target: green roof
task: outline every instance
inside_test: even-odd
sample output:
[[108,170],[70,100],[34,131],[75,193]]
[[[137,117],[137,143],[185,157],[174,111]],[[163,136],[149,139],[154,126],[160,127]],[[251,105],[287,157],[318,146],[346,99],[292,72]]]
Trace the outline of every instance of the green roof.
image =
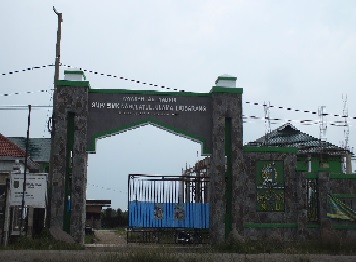
[[[49,138],[30,138],[29,141],[29,154],[32,160],[36,162],[49,162],[50,156],[51,143],[51,139]],[[24,137],[8,137],[8,139],[17,145],[23,150],[26,150],[26,138]]]

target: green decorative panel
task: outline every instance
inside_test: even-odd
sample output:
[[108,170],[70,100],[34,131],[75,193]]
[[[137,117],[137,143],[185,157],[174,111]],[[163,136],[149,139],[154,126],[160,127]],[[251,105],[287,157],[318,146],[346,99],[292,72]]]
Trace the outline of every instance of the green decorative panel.
[[334,195],[328,194],[328,200],[327,217],[330,218],[334,219],[343,220],[356,221],[356,211],[349,206],[343,201]]
[[296,170],[300,172],[307,172],[308,170],[308,158],[305,156],[297,156],[297,165]]
[[329,156],[328,158],[329,168],[329,172],[332,173],[342,173],[342,160],[340,156]]
[[317,172],[319,171],[320,157],[321,156],[312,156],[311,161],[311,172]]
[[257,211],[284,211],[284,204],[285,200],[284,189],[284,165],[283,161],[264,160],[256,161],[256,193],[257,197],[256,206]]

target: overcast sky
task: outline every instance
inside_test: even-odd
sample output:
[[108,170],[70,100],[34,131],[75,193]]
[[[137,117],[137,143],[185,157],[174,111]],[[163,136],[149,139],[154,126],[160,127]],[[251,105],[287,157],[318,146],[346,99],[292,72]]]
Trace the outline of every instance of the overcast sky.
[[[92,1],[51,1],[1,0],[0,5],[0,108],[6,105],[52,105],[52,95],[54,67],[50,67],[12,74],[1,75],[10,72],[54,63],[57,23],[57,18],[52,9],[53,4],[63,14],[61,60],[63,64],[115,75],[192,92],[209,92],[218,75],[229,74],[237,77],[237,86],[244,89],[243,101],[262,103],[266,101],[275,106],[289,107],[295,109],[317,111],[319,106],[326,106],[327,113],[343,115],[343,104],[342,95],[347,95],[349,117],[356,117],[356,1],[320,0],[277,1],[227,0],[212,1],[208,0]],[[144,127],[97,141],[97,154],[89,156],[87,199],[111,199],[113,208],[127,209],[127,174],[135,173],[178,175],[186,165],[193,165],[200,157],[200,145],[151,126]],[[27,114],[25,110],[0,110],[0,133],[9,137],[26,136]],[[298,129],[319,138],[319,125],[310,126],[299,124],[300,120],[318,120],[318,115],[292,112],[283,109],[270,109],[270,118],[286,119],[272,122],[272,130],[290,120]],[[86,73],[93,89],[148,89],[148,86],[136,84],[127,81]],[[31,113],[30,137],[49,137],[46,121],[52,112],[46,108]],[[248,142],[265,135],[265,126],[263,120],[250,120],[244,127],[244,142]],[[327,138],[329,142],[339,146],[344,140],[344,129],[330,124],[343,118],[328,116]],[[263,107],[243,104],[243,115],[264,117]],[[356,143],[356,120],[350,120],[349,146],[354,147]],[[17,91],[19,95],[3,96]],[[61,79],[65,68],[61,67]],[[38,90],[50,90],[44,94]]]

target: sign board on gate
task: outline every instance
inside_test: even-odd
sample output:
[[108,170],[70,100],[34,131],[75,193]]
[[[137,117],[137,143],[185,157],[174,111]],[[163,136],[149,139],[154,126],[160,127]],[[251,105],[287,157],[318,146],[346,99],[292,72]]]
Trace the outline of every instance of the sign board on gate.
[[[26,179],[25,204],[27,206],[38,208],[46,208],[47,186],[47,174],[27,174]],[[10,206],[15,206],[22,205],[23,185],[24,178],[24,174],[11,174],[10,183]]]

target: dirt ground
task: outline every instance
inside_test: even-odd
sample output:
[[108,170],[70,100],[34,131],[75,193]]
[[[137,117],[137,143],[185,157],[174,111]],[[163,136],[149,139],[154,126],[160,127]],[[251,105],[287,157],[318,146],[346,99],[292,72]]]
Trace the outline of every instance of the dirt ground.
[[87,248],[97,248],[110,247],[108,248],[117,247],[127,247],[126,239],[126,235],[121,233],[122,234],[116,234],[118,233],[114,230],[94,230],[95,241],[91,244],[85,244],[86,249]]
[[114,230],[95,230],[94,233],[95,236],[97,240],[96,240],[95,244],[100,245],[118,245],[122,246],[127,244],[126,243],[125,235],[121,234],[120,235]]

